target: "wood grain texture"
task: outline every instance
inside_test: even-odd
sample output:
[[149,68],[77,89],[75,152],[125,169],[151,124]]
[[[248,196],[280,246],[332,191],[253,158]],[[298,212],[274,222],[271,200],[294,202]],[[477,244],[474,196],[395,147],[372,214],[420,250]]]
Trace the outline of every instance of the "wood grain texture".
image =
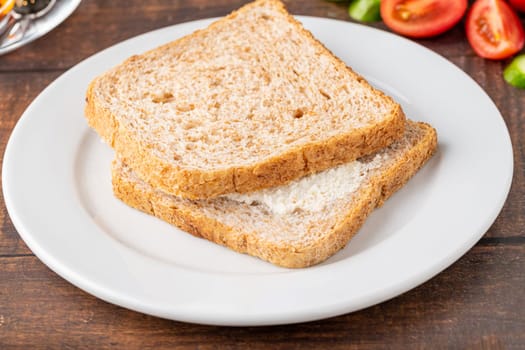
[[[459,261],[425,284],[388,302],[354,313],[326,320],[297,325],[254,328],[232,328],[200,326],[169,321],[136,313],[101,301],[81,291],[56,275],[35,258],[19,237],[9,218],[4,205],[0,205],[0,349],[72,349],[83,348],[112,349],[122,348],[229,349],[250,348],[259,349],[269,347],[279,349],[425,348],[520,349],[525,343],[525,182],[525,91],[510,87],[502,79],[502,69],[509,61],[495,62],[475,57],[464,36],[464,27],[462,23],[438,38],[417,41],[449,59],[469,75],[488,93],[500,110],[508,126],[514,149],[515,172],[510,195],[499,217],[481,241]],[[247,1],[239,0],[176,0],[125,1],[84,0],[75,13],[54,31],[25,47],[0,58],[0,147],[2,155],[12,129],[24,110],[43,88],[64,71],[96,52],[120,41],[151,30],[186,21],[224,15]],[[320,0],[287,1],[291,13],[349,20],[344,5]],[[385,30],[384,24],[375,22],[374,27]]]

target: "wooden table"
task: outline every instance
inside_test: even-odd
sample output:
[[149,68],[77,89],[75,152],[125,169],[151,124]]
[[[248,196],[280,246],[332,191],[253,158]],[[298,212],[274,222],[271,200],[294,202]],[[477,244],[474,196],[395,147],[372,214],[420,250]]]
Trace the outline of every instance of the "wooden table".
[[[510,195],[498,219],[478,244],[455,264],[425,284],[392,300],[359,312],[316,322],[286,326],[243,328],[214,327],[179,323],[148,316],[111,305],[81,291],[58,276],[41,263],[23,243],[12,224],[2,201],[0,217],[2,223],[0,231],[0,349],[56,348],[114,348],[139,349],[169,346],[179,349],[212,349],[222,345],[228,348],[261,348],[268,344],[273,348],[344,348],[351,347],[376,348],[523,348],[525,343],[525,91],[512,88],[502,80],[502,69],[507,62],[493,62],[479,58],[470,50],[461,24],[448,33],[432,40],[419,40],[421,44],[443,55],[470,75],[487,91],[499,108],[509,128],[514,148],[515,173]],[[0,145],[2,154],[11,131],[24,110],[40,91],[66,70],[96,52],[120,41],[150,30],[186,21],[223,15],[245,3],[239,0],[191,1],[152,0],[148,1],[131,0],[127,1],[85,0],[71,17],[48,35],[25,47],[0,58]],[[292,13],[349,20],[344,6],[319,0],[290,1],[286,2]],[[385,29],[383,23],[373,25]]]

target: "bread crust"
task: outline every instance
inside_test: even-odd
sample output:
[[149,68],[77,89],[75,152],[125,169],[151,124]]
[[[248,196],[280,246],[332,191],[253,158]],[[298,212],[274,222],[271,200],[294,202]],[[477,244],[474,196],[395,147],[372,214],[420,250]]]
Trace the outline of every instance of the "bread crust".
[[[389,97],[373,89],[361,76],[351,71],[362,84],[389,101],[392,107],[391,114],[375,125],[355,129],[351,132],[290,149],[282,154],[245,166],[233,166],[229,168],[209,170],[180,168],[156,156],[148,146],[142,143],[134,137],[132,131],[123,126],[118,117],[111,113],[97,98],[95,89],[100,77],[92,81],[87,90],[85,114],[89,123],[116,152],[143,180],[167,193],[185,198],[194,199],[212,198],[224,194],[235,192],[244,193],[285,184],[297,178],[327,169],[340,164],[351,161],[384,148],[403,135],[405,123],[405,116],[400,106]],[[312,44],[328,52],[339,70],[351,70],[318,41],[299,22],[289,15],[280,1],[274,0],[260,0],[249,4],[211,25],[207,30],[211,30],[220,22],[239,15],[253,7],[269,4],[281,11],[297,29],[311,39]],[[182,41],[189,40],[200,32],[198,31],[164,46],[176,45]]]
[[113,187],[116,197],[133,207],[155,216],[192,234],[222,245],[239,252],[255,256],[279,266],[291,268],[301,268],[317,264],[325,260],[344,247],[360,228],[373,209],[383,204],[393,193],[399,189],[420,169],[435,152],[437,145],[437,136],[435,131],[430,125],[423,123],[417,123],[418,127],[425,130],[424,135],[416,144],[393,164],[373,177],[367,186],[363,187],[358,194],[348,213],[330,230],[316,239],[310,241],[306,244],[297,244],[268,241],[263,241],[254,235],[244,232],[239,228],[231,227],[213,218],[207,216],[201,211],[190,205],[170,206],[163,199],[164,193],[151,189],[146,191],[138,186],[136,182],[131,181],[114,169],[113,174]]

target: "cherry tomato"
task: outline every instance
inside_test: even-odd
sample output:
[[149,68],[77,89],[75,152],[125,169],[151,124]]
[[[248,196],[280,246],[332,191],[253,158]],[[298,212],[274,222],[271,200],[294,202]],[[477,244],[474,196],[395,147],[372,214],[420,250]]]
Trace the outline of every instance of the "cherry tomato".
[[472,48],[481,57],[492,59],[503,59],[511,56],[519,51],[523,48],[525,41],[525,36],[523,27],[518,17],[508,4],[502,0],[477,0],[472,6],[467,16],[466,23],[466,34]]
[[517,10],[523,12],[525,12],[525,0],[509,0],[510,3],[512,7],[513,7]]
[[380,10],[384,22],[389,28],[398,33],[409,37],[418,38],[432,37],[443,33],[453,27],[462,17],[466,11],[467,7],[467,0],[382,0]]

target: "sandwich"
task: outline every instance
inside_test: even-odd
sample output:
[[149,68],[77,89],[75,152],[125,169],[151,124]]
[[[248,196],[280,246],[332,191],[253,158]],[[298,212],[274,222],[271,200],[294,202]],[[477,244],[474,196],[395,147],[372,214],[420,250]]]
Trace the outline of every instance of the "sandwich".
[[391,98],[375,88],[336,57],[295,20],[278,0],[258,0],[213,23],[207,28],[142,54],[134,56],[92,81],[87,90],[86,115],[88,122],[117,153],[111,170],[114,195],[130,206],[155,216],[192,234],[283,267],[298,268],[320,263],[344,247],[374,209],[405,184],[434,153],[437,143],[436,132],[430,125],[407,120],[400,105]]
[[126,204],[174,225],[187,232],[227,247],[235,251],[251,255],[283,267],[294,268],[306,267],[322,262],[344,247],[360,228],[370,213],[406,183],[434,153],[437,141],[435,129],[427,124],[408,121],[406,126],[404,136],[386,148],[352,162],[295,180],[285,185],[244,194],[235,193],[204,200],[191,200],[167,194],[143,181],[124,163],[118,159],[113,162],[112,179],[114,194]]

